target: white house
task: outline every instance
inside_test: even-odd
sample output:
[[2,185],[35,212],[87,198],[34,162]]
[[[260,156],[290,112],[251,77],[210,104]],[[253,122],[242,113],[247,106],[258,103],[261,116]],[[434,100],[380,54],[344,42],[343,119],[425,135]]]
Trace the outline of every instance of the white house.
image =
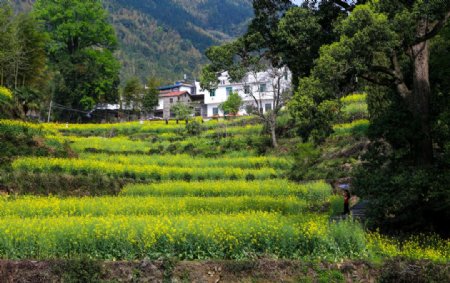
[[204,100],[207,110],[207,117],[224,116],[225,113],[220,109],[220,104],[226,101],[229,95],[233,92],[237,92],[243,99],[243,105],[238,114],[241,115],[247,115],[250,109],[259,106],[264,113],[274,108],[274,93],[276,97],[278,82],[280,78],[280,92],[290,91],[292,79],[292,74],[285,66],[281,69],[277,69],[267,70],[262,72],[248,73],[241,82],[232,82],[227,72],[222,72],[218,78],[218,84],[216,89],[209,91],[201,89],[199,85],[196,87],[199,93],[204,94]]

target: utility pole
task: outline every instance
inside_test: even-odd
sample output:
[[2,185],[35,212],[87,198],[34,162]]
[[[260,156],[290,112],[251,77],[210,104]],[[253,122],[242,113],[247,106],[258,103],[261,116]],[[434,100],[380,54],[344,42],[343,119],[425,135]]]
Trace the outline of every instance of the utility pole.
[[51,100],[49,108],[48,116],[47,123],[51,122],[50,121],[51,112],[53,103],[53,101]]

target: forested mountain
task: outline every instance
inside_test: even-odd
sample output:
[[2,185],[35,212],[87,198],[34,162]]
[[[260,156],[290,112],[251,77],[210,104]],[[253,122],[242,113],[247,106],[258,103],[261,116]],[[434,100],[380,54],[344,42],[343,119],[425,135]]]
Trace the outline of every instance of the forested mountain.
[[[243,34],[249,21],[253,14],[251,0],[113,0],[104,0],[104,4],[110,12],[112,22],[116,29],[120,44],[120,50],[116,53],[123,65],[122,72],[122,80],[136,75],[144,80],[151,76],[156,76],[168,81],[179,79],[185,74],[194,77],[198,74],[201,64],[205,61],[203,53],[207,47],[218,44]],[[18,10],[29,10],[35,0],[12,0]]]

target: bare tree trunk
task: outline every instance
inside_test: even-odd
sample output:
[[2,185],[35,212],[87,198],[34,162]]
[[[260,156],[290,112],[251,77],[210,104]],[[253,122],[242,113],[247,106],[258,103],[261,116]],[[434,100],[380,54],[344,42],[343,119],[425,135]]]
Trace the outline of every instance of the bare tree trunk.
[[271,116],[269,117],[268,118],[268,124],[272,141],[272,146],[275,148],[279,147],[278,146],[278,144],[276,132],[276,116],[272,114],[268,114]]
[[272,144],[274,148],[278,148],[278,144],[276,134],[276,128],[272,126],[271,129]]
[[413,113],[420,125],[420,132],[414,148],[418,165],[431,165],[433,162],[433,153],[431,131],[429,114],[431,90],[429,76],[429,41],[424,41],[412,46],[412,52],[414,62],[413,81],[413,87],[412,98],[409,105]]

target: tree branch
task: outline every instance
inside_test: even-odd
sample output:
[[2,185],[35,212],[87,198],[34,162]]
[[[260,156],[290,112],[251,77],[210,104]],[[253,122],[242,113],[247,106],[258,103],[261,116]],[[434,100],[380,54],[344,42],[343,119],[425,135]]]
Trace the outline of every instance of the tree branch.
[[438,34],[439,32],[445,25],[449,19],[450,17],[450,11],[446,11],[448,12],[445,14],[444,18],[434,24],[430,31],[429,31],[425,34],[424,35],[417,38],[416,39],[413,43],[413,45],[426,41],[432,38]]
[[352,5],[343,0],[333,0],[334,3],[339,6],[346,10],[346,11],[351,12],[355,7],[355,5]]
[[368,74],[363,74],[365,75],[360,75],[361,77],[362,78],[369,82],[379,85],[386,86],[391,86],[395,84],[395,80],[392,80],[384,78],[377,78]]
[[375,65],[370,67],[370,70],[374,72],[379,72],[390,76],[394,78],[397,78],[395,71],[386,67],[382,66]]

